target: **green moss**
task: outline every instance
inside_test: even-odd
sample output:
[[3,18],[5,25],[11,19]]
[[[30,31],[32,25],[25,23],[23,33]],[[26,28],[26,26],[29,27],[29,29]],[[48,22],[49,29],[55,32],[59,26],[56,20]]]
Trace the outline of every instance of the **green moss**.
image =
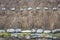
[[4,33],[0,33],[0,36],[9,37],[11,36],[11,34],[6,32]]
[[48,36],[53,36],[53,34],[51,33],[43,33],[42,35],[43,37]]
[[0,33],[0,36],[4,35],[4,33]]
[[18,34],[18,36],[22,36],[23,37],[29,34],[32,34],[30,33],[23,32],[23,33]]
[[60,37],[60,33],[55,33],[57,34],[53,34],[55,35],[53,36]]
[[9,33],[4,33],[4,37],[10,37],[12,35]]

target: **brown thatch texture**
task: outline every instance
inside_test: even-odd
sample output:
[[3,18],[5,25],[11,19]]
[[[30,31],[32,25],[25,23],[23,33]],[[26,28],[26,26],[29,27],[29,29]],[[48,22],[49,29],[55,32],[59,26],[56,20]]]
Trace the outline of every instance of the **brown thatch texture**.
[[[1,0],[0,2],[0,9],[1,9],[2,6],[5,5],[6,5],[7,9],[5,12],[0,10],[0,22],[0,28],[4,29],[5,27],[5,29],[8,28],[20,28],[25,29],[38,28],[49,29],[60,28],[60,11],[59,13],[60,9],[57,10],[59,11],[54,11],[50,9],[51,10],[45,11],[43,8],[43,6],[46,6],[47,4],[48,7],[57,6],[58,3],[59,2],[54,0],[53,2],[52,0],[50,1],[46,0],[48,1],[40,0],[9,0],[11,1],[7,0]],[[22,7],[26,8],[30,6],[34,8],[32,9],[34,10],[28,11],[29,10],[19,11],[20,6],[21,7]],[[38,10],[34,9],[36,6],[41,6],[42,8],[40,9],[42,10]],[[9,9],[13,6],[14,8],[15,6],[17,10],[13,11],[12,11]]]

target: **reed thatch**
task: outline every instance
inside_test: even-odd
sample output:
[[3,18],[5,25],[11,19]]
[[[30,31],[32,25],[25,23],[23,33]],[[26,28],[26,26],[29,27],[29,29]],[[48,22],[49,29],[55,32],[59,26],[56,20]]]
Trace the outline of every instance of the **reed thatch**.
[[[50,9],[47,11],[46,12],[43,8],[44,6],[48,6],[50,8],[54,6],[57,6],[58,5],[58,1],[56,0],[51,1],[53,0],[48,1],[50,0],[44,0],[46,1],[42,0],[0,0],[0,27],[1,29],[12,28],[20,28],[25,29],[38,28],[49,29],[60,28],[60,9],[56,10],[58,11],[52,11],[54,10]],[[22,7],[27,9],[27,8],[31,6],[33,9],[33,10],[29,11],[27,10],[21,11],[18,9]],[[2,11],[1,9],[4,5],[7,9],[6,11]],[[10,8],[12,7],[16,7],[16,10],[15,11],[11,11]],[[38,6],[43,7],[39,10],[36,10],[35,7]]]

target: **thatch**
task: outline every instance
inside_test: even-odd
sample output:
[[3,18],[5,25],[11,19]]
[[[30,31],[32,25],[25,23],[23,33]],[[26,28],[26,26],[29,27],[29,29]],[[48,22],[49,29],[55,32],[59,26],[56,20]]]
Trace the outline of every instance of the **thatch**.
[[[0,10],[0,22],[0,28],[4,29],[9,28],[20,28],[25,29],[38,28],[49,29],[60,28],[60,9],[59,9],[56,11],[54,11],[50,9],[47,11],[46,11],[42,8],[47,5],[47,6],[51,8],[51,7],[56,6],[57,6],[58,3],[59,2],[54,0],[53,2],[52,0],[50,1],[47,0],[47,1],[42,0],[44,1],[40,0],[9,0],[11,1],[7,0],[1,0],[0,3],[0,9],[1,9],[4,5],[6,6],[7,10],[6,11],[2,11]],[[29,11],[27,10],[21,11],[18,9],[22,7],[27,9],[27,8],[31,6],[33,9],[33,10]],[[10,9],[11,7],[15,7],[17,9],[15,11],[11,11]],[[35,7],[38,6],[43,7],[39,10],[36,10]]]

